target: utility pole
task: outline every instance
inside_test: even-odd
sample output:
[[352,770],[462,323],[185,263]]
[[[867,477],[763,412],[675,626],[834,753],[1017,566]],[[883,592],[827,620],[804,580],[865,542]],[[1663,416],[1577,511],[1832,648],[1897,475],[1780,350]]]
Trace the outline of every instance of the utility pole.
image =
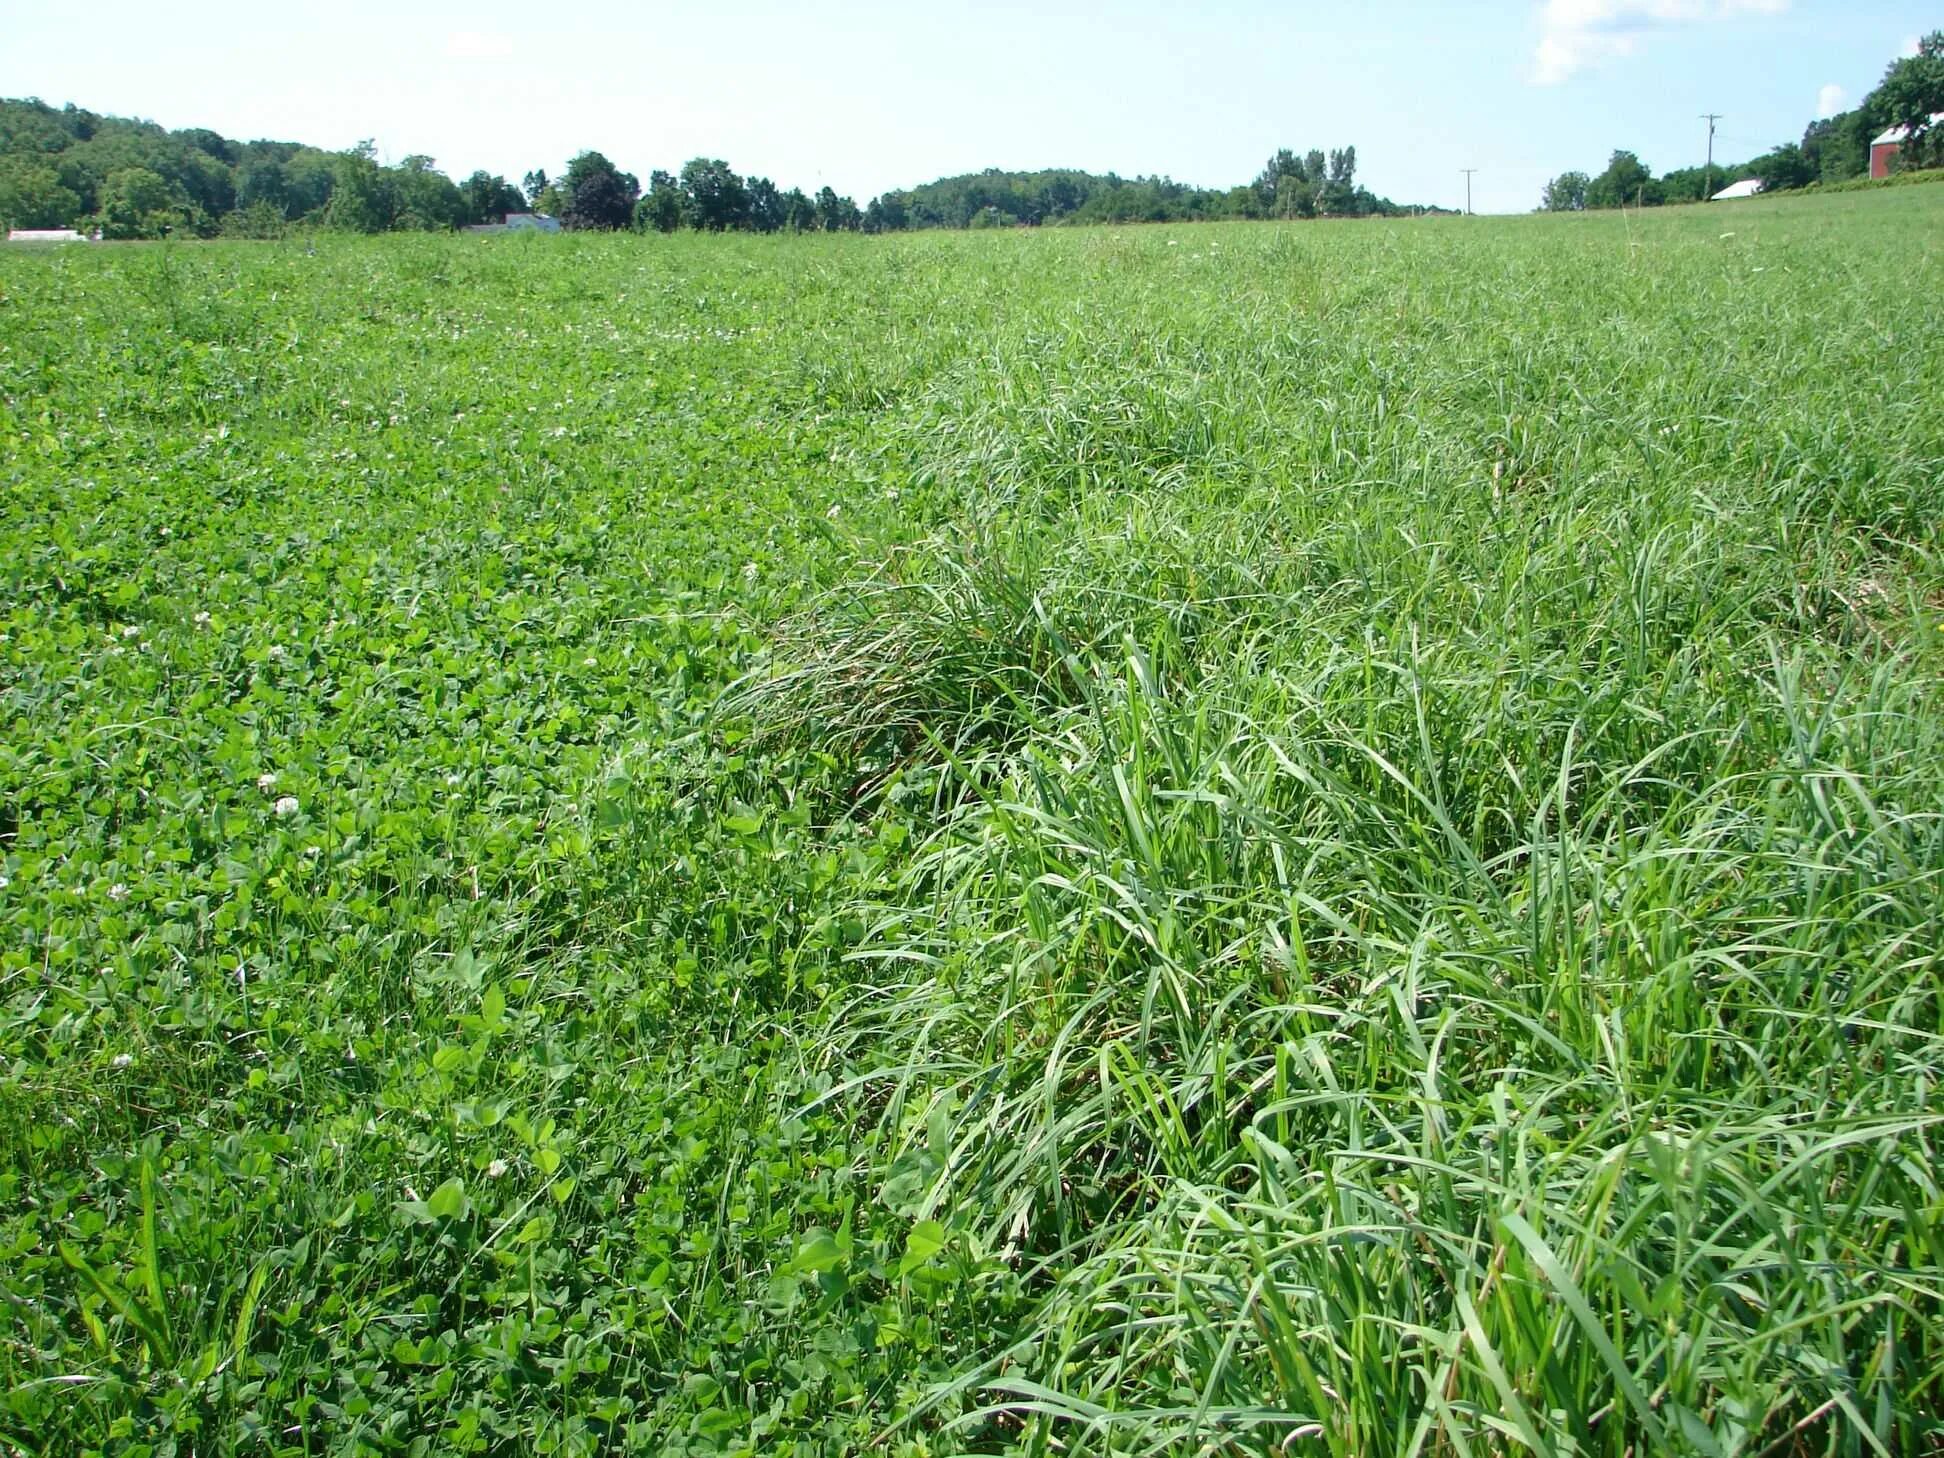
[[1471,177],[1480,169],[1473,168],[1461,169],[1466,179],[1466,207],[1465,211],[1467,216],[1472,215]]
[[1704,186],[1701,201],[1705,202],[1709,200],[1712,194],[1712,146],[1715,134],[1715,123],[1722,118],[1722,114],[1710,114],[1702,114],[1708,125],[1707,150],[1707,158],[1704,174]]

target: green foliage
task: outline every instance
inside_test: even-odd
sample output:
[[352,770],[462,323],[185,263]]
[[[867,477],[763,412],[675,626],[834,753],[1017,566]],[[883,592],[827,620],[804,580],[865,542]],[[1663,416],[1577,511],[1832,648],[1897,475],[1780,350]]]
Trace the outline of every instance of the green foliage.
[[1303,218],[1326,214],[1345,216],[1388,216],[1432,210],[1403,208],[1355,184],[1355,147],[1331,152],[1312,151],[1301,159],[1288,149],[1279,150],[1252,184],[1225,189],[1200,189],[1162,177],[1126,179],[1071,171],[1008,173],[996,169],[939,180],[899,194],[887,194],[882,202],[896,201],[911,228],[992,226],[1016,224],[1244,220],[1266,217]]
[[826,186],[820,189],[815,200],[815,225],[819,230],[828,232],[857,231],[861,228],[862,218],[860,211],[850,198],[838,195],[833,188]]
[[390,227],[397,212],[397,198],[376,160],[372,144],[368,141],[333,160],[331,190],[322,217],[323,223],[337,231],[370,234],[385,231]]
[[459,187],[463,202],[463,220],[470,225],[502,223],[508,213],[524,211],[526,204],[521,192],[502,177],[477,169]]
[[[0,220],[12,226],[99,226],[112,239],[196,236],[268,237],[283,231],[279,223],[303,221],[353,232],[449,228],[467,219],[469,202],[427,157],[409,157],[398,168],[380,167],[369,144],[342,155],[273,141],[236,142],[203,128],[169,132],[150,123],[47,107],[39,101],[0,101]],[[347,195],[333,199],[342,183]]]
[[650,191],[637,202],[634,214],[634,226],[641,231],[651,230],[665,234],[674,232],[682,225],[685,208],[685,199],[679,182],[668,172],[657,170],[651,176]]
[[749,196],[742,179],[721,159],[694,158],[682,167],[679,184],[684,201],[684,217],[690,226],[700,230],[717,232],[749,226]]
[[1591,180],[1584,172],[1570,171],[1550,180],[1544,189],[1541,205],[1542,211],[1584,211],[1588,205],[1588,193]]
[[564,236],[545,249],[425,236],[0,253],[0,1449],[161,1454],[605,1453],[1924,1453],[1944,1402],[1944,1189],[1939,1188],[1944,804],[1944,318],[1943,191],[1910,187],[1746,203],[1729,237],[1709,214],[889,237]]
[[162,237],[188,215],[187,200],[162,177],[144,168],[128,168],[110,175],[100,193],[97,223],[104,237],[113,240]]
[[570,229],[611,231],[631,227],[636,200],[640,191],[636,176],[621,171],[600,152],[586,151],[571,159],[566,175],[559,182],[561,222]]
[[57,170],[36,160],[32,155],[17,154],[0,159],[0,223],[9,228],[53,228],[66,226],[81,217],[81,204],[78,194],[63,184]]
[[1784,144],[1771,152],[1755,159],[1743,170],[1761,180],[1766,191],[1778,191],[1804,187],[1817,179],[1817,173],[1800,147],[1793,144]]
[[1630,151],[1616,149],[1604,171],[1589,182],[1586,191],[1586,205],[1591,208],[1608,209],[1654,205],[1663,201],[1663,195],[1649,169]]
[[[342,155],[268,140],[240,144],[203,128],[171,133],[149,124],[48,107],[37,101],[0,101],[0,219],[16,226],[58,226],[105,211],[101,191],[114,173],[141,169],[160,178],[179,195],[177,223],[204,235],[266,236],[271,227],[264,206],[280,208],[284,218],[348,232],[435,230],[496,221],[523,207],[560,218],[569,229],[671,232],[681,225],[708,232],[901,231],[908,228],[994,226],[1056,222],[1114,222],[1397,215],[1407,211],[1355,184],[1355,147],[1304,156],[1281,150],[1253,185],[1204,190],[1160,178],[1096,177],[1083,172],[1004,173],[996,169],[879,196],[864,206],[826,186],[814,198],[795,188],[786,193],[768,178],[741,178],[723,159],[693,158],[677,177],[655,171],[648,192],[599,152],[583,151],[556,180],[541,168],[525,173],[519,190],[501,177],[478,170],[457,187],[424,156],[411,156],[397,168],[381,167],[369,142]],[[159,222],[128,222],[117,236],[154,236]],[[229,224],[232,211],[251,215]]]

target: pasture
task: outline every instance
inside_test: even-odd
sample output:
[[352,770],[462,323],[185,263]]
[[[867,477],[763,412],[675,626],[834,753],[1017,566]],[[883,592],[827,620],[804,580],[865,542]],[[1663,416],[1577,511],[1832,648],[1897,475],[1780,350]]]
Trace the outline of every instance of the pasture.
[[1620,215],[825,237],[420,237],[0,252],[0,1451],[141,1454],[696,1453],[1864,1454],[1925,1452],[1944,1406],[1944,532],[1944,187]]

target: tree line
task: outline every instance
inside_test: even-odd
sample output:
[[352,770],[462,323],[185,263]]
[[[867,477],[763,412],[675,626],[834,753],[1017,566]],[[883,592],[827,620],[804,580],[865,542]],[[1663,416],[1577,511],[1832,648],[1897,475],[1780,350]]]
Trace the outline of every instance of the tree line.
[[1571,170],[1552,179],[1544,186],[1541,211],[1573,211],[1702,201],[1733,180],[1755,177],[1767,192],[1849,180],[1868,172],[1871,140],[1890,128],[1904,126],[1911,132],[1892,165],[1897,171],[1944,166],[1944,123],[1933,125],[1930,117],[1944,111],[1944,30],[1922,37],[1917,54],[1892,63],[1879,84],[1856,108],[1809,124],[1799,142],[1786,143],[1744,163],[1692,166],[1655,176],[1634,152],[1617,149],[1600,175]]
[[1234,219],[1386,216],[1436,210],[1402,207],[1358,184],[1356,149],[1276,152],[1253,181],[1227,188],[1200,188],[1157,175],[1128,178],[1069,170],[1010,172],[993,169],[884,193],[862,206],[826,185],[813,194],[737,172],[721,159],[695,158],[676,172],[653,170],[646,187],[599,151],[582,151],[555,178],[536,168],[518,182],[481,170],[456,183],[423,154],[386,166],[370,142],[340,152],[266,139],[239,143],[207,129],[167,130],[153,123],[27,100],[0,100],[0,225],[25,228],[79,227],[115,239],[193,236],[272,237],[298,225],[360,233],[448,229],[498,222],[514,211],[545,212],[576,230],[831,232]]
[[908,228],[973,228],[1024,225],[1388,216],[1441,210],[1393,203],[1357,183],[1355,146],[1329,152],[1278,150],[1252,181],[1227,188],[1200,188],[1162,176],[1127,178],[1068,170],[1009,172],[996,169],[943,179],[894,195]]

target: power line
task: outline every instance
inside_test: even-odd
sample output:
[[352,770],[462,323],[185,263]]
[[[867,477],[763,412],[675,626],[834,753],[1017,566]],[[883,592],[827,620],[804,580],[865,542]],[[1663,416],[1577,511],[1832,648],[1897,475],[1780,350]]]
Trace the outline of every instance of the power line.
[[1479,169],[1473,168],[1461,169],[1466,179],[1466,204],[1465,211],[1467,216],[1472,215],[1472,203],[1471,178]]
[[1708,125],[1707,150],[1707,159],[1704,172],[1704,185],[1701,200],[1706,201],[1712,196],[1712,151],[1716,130],[1716,122],[1723,118],[1723,114],[1701,114]]

